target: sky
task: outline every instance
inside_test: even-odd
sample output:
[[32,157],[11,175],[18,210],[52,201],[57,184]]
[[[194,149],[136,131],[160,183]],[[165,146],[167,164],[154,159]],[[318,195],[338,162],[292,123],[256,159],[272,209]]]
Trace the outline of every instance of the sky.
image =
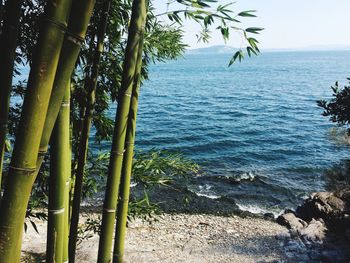
[[[260,43],[260,47],[265,49],[276,48],[285,48],[290,49],[307,48],[317,46],[346,46],[350,47],[350,0],[238,0],[232,7],[234,11],[257,10],[257,18],[244,18],[244,22],[240,25],[244,27],[255,26],[266,28],[257,38]],[[184,41],[192,48],[196,48],[215,45],[225,44],[219,33],[213,33],[212,38],[209,44],[197,43],[196,34],[199,28],[195,23],[190,22],[186,22],[183,28],[185,31]],[[238,34],[231,33],[231,38],[227,44],[231,46],[240,46],[241,38]],[[158,13],[164,11],[166,7],[164,0],[155,0],[154,3]],[[221,3],[227,3],[227,1],[218,1]]]

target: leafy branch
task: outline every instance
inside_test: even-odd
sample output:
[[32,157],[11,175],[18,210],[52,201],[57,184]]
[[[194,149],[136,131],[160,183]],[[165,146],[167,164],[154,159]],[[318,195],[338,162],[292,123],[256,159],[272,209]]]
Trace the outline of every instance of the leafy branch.
[[[156,16],[162,16],[166,15],[170,21],[181,26],[184,19],[192,20],[198,23],[201,27],[201,31],[196,35],[198,40],[199,41],[208,42],[211,36],[211,28],[216,25],[215,29],[219,30],[225,42],[229,40],[231,30],[241,33],[243,41],[241,47],[233,55],[229,63],[229,67],[238,60],[240,62],[244,59],[245,55],[244,49],[248,56],[257,55],[261,52],[258,46],[259,42],[254,36],[258,34],[264,29],[259,27],[253,27],[245,28],[238,26],[241,22],[241,18],[255,18],[256,10],[249,10],[236,13],[231,9],[234,3],[230,3],[222,5],[217,5],[218,1],[216,0],[176,0],[167,2],[167,11]],[[183,4],[186,8],[169,11],[170,5],[176,3]]]
[[[342,88],[339,87],[339,83],[337,81],[334,86],[331,87],[333,93],[332,97],[329,101],[321,100],[317,101],[318,106],[324,109],[323,116],[329,117],[332,122],[336,123],[340,126],[348,126],[350,123],[350,85],[345,86]],[[347,132],[350,134],[350,127]],[[346,79],[348,80],[350,84],[350,78]]]

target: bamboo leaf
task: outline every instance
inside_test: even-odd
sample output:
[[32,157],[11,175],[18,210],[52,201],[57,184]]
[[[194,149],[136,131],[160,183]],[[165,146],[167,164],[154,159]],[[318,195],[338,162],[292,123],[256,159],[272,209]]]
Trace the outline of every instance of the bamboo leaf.
[[247,10],[249,11],[244,11],[239,13],[238,16],[245,17],[256,17],[256,15],[252,14],[257,11],[255,10]]
[[245,31],[251,33],[255,34],[259,34],[260,31],[264,30],[264,28],[256,27],[249,27],[251,28],[246,28]]
[[39,232],[35,223],[36,222],[30,221],[31,224],[36,232],[39,234]]

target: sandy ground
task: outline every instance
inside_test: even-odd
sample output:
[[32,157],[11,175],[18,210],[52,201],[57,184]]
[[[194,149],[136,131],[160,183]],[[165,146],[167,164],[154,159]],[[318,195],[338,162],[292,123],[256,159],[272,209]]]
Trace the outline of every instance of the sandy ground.
[[[285,228],[271,221],[257,218],[242,218],[238,216],[227,217],[210,215],[166,214],[162,214],[155,222],[149,223],[136,220],[129,225],[126,242],[125,261],[129,263],[156,262],[168,263],[173,262],[191,262],[195,263],[216,262],[289,262],[284,253],[282,243],[275,237],[288,233]],[[46,246],[46,223],[38,223],[39,235],[30,227],[24,236],[22,249],[23,253],[23,262],[41,262]],[[77,262],[96,262],[98,246],[98,236],[94,235],[91,239],[85,240],[78,246],[77,257]]]

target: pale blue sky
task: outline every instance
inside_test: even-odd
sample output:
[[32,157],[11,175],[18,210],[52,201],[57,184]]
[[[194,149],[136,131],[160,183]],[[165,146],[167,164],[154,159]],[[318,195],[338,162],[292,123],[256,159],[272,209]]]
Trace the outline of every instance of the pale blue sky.
[[[238,0],[234,6],[234,10],[240,11],[253,9],[258,11],[258,18],[245,18],[243,26],[255,26],[264,27],[265,29],[258,38],[261,43],[261,48],[302,48],[312,46],[327,45],[343,45],[350,46],[350,0]],[[184,24],[185,36],[185,42],[193,48],[207,46],[209,44],[197,44],[195,35],[198,29],[194,23],[186,23]],[[241,42],[239,35],[232,34],[232,39],[227,43],[232,46],[239,46]],[[213,37],[209,45],[224,44],[219,34],[213,34]],[[166,1],[156,0],[155,5],[159,10],[159,12],[164,11]],[[218,1],[224,3],[228,1]]]

